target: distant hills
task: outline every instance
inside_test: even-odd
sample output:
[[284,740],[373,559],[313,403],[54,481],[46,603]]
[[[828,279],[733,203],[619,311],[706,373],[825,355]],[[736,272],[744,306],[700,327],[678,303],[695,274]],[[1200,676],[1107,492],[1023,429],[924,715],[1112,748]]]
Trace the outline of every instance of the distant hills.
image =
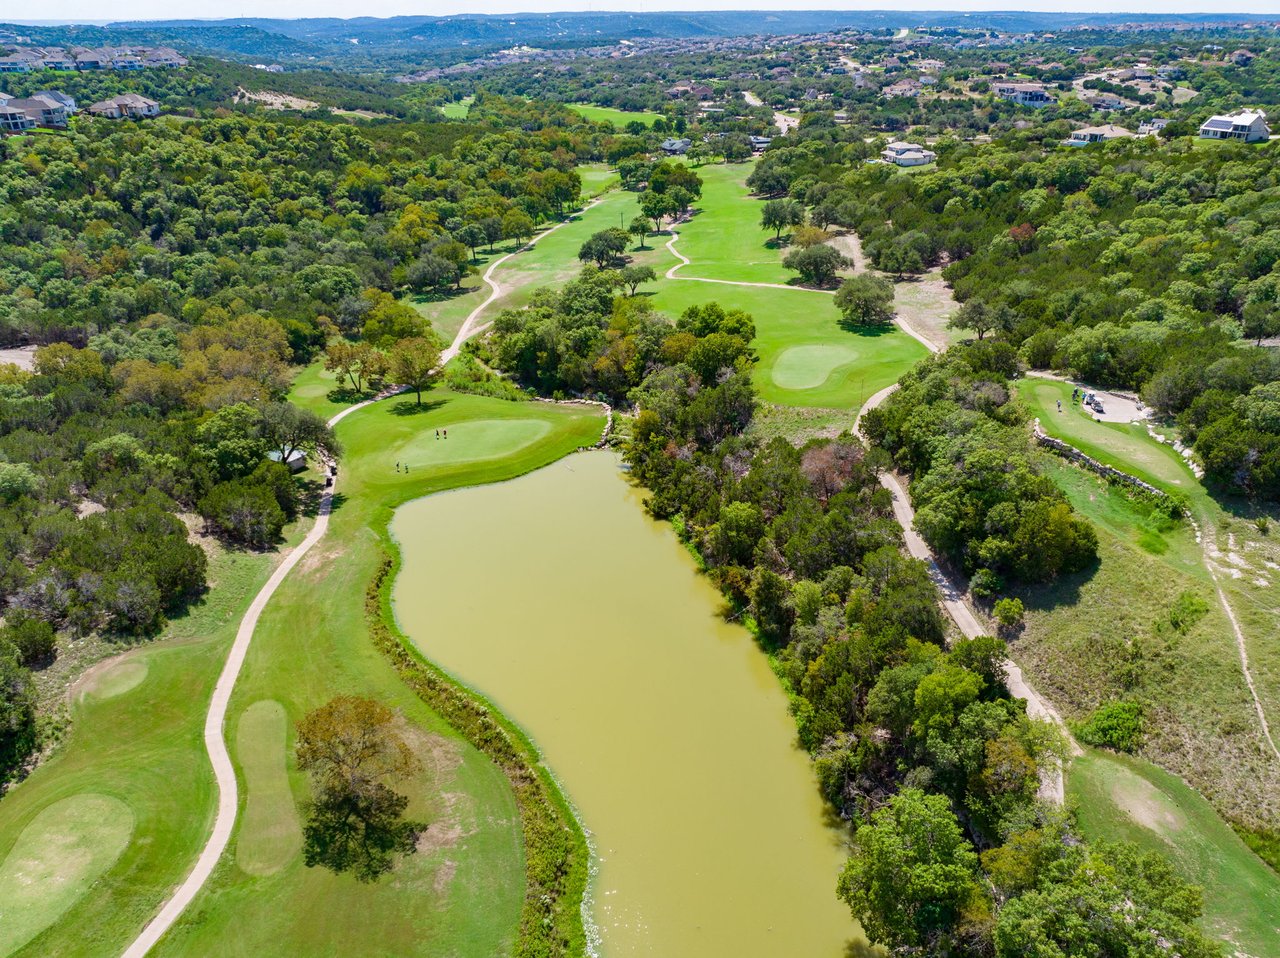
[[913,11],[750,11],[691,12],[573,12],[541,14],[423,16],[293,19],[247,18],[130,22],[77,26],[0,26],[0,30],[31,36],[35,42],[183,42],[202,52],[279,61],[304,59],[354,63],[396,59],[433,52],[492,50],[510,46],[575,47],[627,39],[656,38],[682,39],[815,33],[839,29],[888,30],[912,27],[987,29],[1009,32],[1054,31],[1085,27],[1103,28],[1131,23],[1198,26],[1273,21],[1269,16],[1221,13],[1188,14]]

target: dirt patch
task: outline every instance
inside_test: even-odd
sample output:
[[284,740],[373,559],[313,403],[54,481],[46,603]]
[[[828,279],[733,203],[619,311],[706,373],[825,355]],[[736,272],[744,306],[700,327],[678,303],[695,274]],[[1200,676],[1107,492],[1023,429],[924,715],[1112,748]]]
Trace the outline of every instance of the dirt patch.
[[438,895],[442,895],[452,880],[457,870],[457,863],[450,859],[446,859],[439,867],[436,872],[433,884],[433,890]]
[[293,110],[304,111],[316,109],[320,106],[317,102],[272,91],[260,91],[250,92],[241,87],[232,98],[234,103],[249,102],[257,103],[269,109],[278,110]]
[[1128,775],[1112,784],[1110,791],[1114,802],[1133,820],[1144,827],[1166,838],[1171,840],[1186,827],[1187,821],[1180,809],[1162,792],[1149,782],[1136,776]]
[[0,365],[13,364],[24,370],[33,370],[35,346],[22,347],[5,349],[0,349]]
[[917,278],[895,283],[895,310],[902,321],[939,349],[945,349],[959,339],[966,338],[967,334],[950,331],[947,324],[958,308],[958,303],[953,299],[951,286],[942,278],[940,270],[929,271]]

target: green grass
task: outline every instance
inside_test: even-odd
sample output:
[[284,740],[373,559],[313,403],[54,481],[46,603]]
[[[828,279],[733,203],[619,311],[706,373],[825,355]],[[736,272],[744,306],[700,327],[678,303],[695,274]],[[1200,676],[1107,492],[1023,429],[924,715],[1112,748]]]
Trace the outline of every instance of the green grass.
[[[1145,715],[1141,756],[1182,778],[1204,795],[1227,820],[1248,827],[1273,827],[1280,815],[1280,764],[1261,747],[1256,716],[1239,667],[1235,642],[1189,524],[1164,521],[1095,475],[1055,458],[1046,458],[1047,474],[1063,489],[1073,507],[1092,522],[1100,537],[1098,566],[1044,586],[1015,590],[1027,606],[1025,632],[1012,644],[1012,653],[1032,683],[1069,719],[1081,720],[1103,702],[1124,699],[1140,702]],[[1181,631],[1168,624],[1171,610],[1186,593],[1202,602],[1204,613]]]
[[894,382],[928,352],[920,343],[895,328],[883,330],[845,328],[831,296],[820,292],[675,281],[660,282],[652,300],[655,307],[675,316],[691,305],[715,301],[727,308],[741,308],[754,316],[758,333],[753,345],[760,357],[753,376],[760,396],[766,402],[789,406],[856,411],[871,395]]
[[607,164],[603,163],[595,164],[580,164],[576,169],[581,179],[583,196],[593,197],[614,188],[620,184],[619,174]]
[[450,119],[465,119],[468,114],[475,97],[468,96],[459,101],[452,102],[442,105],[440,109],[444,116]]
[[0,868],[0,953],[9,955],[63,915],[112,864],[125,849],[133,829],[133,816],[127,803],[103,794],[79,793],[46,806],[23,830]]
[[764,202],[750,195],[745,182],[755,165],[749,164],[714,164],[697,167],[696,171],[703,181],[702,196],[697,205],[700,211],[679,228],[680,238],[676,247],[693,262],[680,270],[680,275],[736,281],[786,283],[797,275],[781,266],[786,247],[772,245],[775,235],[762,229],[760,219]]
[[[451,729],[399,680],[391,664],[369,643],[363,595],[383,556],[386,523],[398,504],[431,492],[510,478],[546,464],[598,437],[603,418],[593,409],[500,401],[436,390],[417,408],[410,397],[386,400],[345,419],[337,429],[346,450],[341,479],[340,502],[327,535],[285,581],[263,615],[229,711],[228,736],[249,795],[244,812],[254,809],[254,783],[276,797],[240,819],[230,849],[199,899],[156,951],[157,955],[271,955],[368,953],[373,940],[380,954],[489,956],[508,953],[519,923],[524,891],[524,862],[518,813],[505,775]],[[400,786],[410,796],[409,814],[433,823],[419,853],[404,860],[392,875],[373,886],[304,866],[296,849],[286,860],[280,845],[309,789],[292,761],[292,727],[303,714],[339,692],[369,695],[399,710],[426,773]],[[283,727],[262,715],[263,702],[277,703],[287,718]],[[278,871],[249,875],[241,865],[266,860]],[[395,470],[396,460],[412,463],[409,475]],[[436,428],[449,430],[449,439],[434,439]]]
[[1131,841],[1170,860],[1184,877],[1204,888],[1205,919],[1210,929],[1245,953],[1259,956],[1280,954],[1280,878],[1263,863],[1217,815],[1208,802],[1178,778],[1151,764],[1122,755],[1091,751],[1073,762],[1066,780],[1069,801],[1076,807],[1081,830],[1092,840]]
[[240,761],[245,787],[244,817],[236,850],[236,862],[240,869],[250,875],[270,875],[280,870],[297,854],[302,842],[301,824],[287,774],[286,747],[288,729],[286,709],[277,701],[260,700],[249,706],[241,717],[237,731],[235,750]]
[[336,375],[324,369],[323,357],[310,365],[300,369],[295,378],[288,396],[289,401],[301,407],[314,412],[326,420],[331,418],[352,403],[343,401],[335,401],[329,398],[330,394],[338,388]]
[[[1204,498],[1203,488],[1179,453],[1169,445],[1158,442],[1149,435],[1145,423],[1114,423],[1095,420],[1080,404],[1071,402],[1072,384],[1062,381],[1028,377],[1016,383],[1018,391],[1046,433],[1069,443],[1095,459],[1122,470],[1166,491]],[[1062,412],[1057,411],[1057,401],[1062,401]]]
[[605,122],[612,123],[617,129],[622,130],[629,122],[638,121],[650,128],[654,121],[659,118],[662,114],[647,112],[629,111],[589,104],[566,104],[567,107],[592,122]]
[[[62,889],[43,886],[50,900],[38,909],[22,908],[23,919],[36,934],[23,948],[0,947],[0,953],[27,956],[97,956],[120,952],[138,932],[193,863],[213,821],[214,785],[203,743],[204,709],[242,613],[277,561],[276,554],[217,553],[210,564],[211,592],[186,615],[172,622],[160,639],[133,650],[124,661],[105,665],[87,677],[71,696],[72,728],[60,749],[0,801],[0,873],[8,873],[49,827],[51,809],[75,809],[91,796],[106,796],[124,811],[96,816],[104,829],[110,819],[132,818],[132,839],[118,856],[102,851],[108,868],[89,877],[96,864]],[[304,520],[288,533],[295,542],[309,523]],[[62,859],[66,850],[46,843],[47,851]],[[38,926],[56,917],[59,909],[63,917],[41,931]],[[0,910],[11,899],[0,889]],[[9,927],[6,914],[0,928]]]

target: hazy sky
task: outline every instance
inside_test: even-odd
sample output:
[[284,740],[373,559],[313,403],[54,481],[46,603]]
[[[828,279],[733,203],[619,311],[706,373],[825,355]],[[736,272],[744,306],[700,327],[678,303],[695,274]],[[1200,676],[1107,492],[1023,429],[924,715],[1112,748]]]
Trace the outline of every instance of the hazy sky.
[[[463,12],[484,13],[547,12],[570,10],[608,10],[819,9],[972,10],[1107,11],[1179,13],[1220,11],[1280,15],[1280,0],[1073,0],[887,0],[864,2],[857,0],[697,0],[613,0],[590,2],[586,0],[365,0],[354,4],[346,0],[45,0],[36,7],[26,7],[28,13],[38,12],[41,20],[110,20],[191,18],[276,17],[283,18],[418,15],[440,15]],[[0,22],[9,18],[0,11]]]

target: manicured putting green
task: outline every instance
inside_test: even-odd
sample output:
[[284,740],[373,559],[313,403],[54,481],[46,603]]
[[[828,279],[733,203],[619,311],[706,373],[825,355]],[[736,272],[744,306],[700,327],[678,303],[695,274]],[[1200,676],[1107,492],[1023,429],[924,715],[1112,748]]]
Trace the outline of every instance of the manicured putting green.
[[131,657],[109,664],[85,683],[80,692],[82,698],[86,696],[99,700],[109,699],[129,692],[144,681],[148,672],[147,659],[140,657]]
[[[426,430],[388,448],[379,458],[393,469],[396,462],[413,469],[502,458],[531,445],[550,432],[552,425],[543,419],[525,418],[501,420],[493,419],[470,420],[444,428],[439,439],[433,430]],[[402,401],[408,407],[411,403]]]
[[1258,858],[1217,814],[1204,798],[1178,778],[1146,762],[1121,755],[1092,750],[1072,763],[1067,778],[1068,801],[1077,807],[1080,827],[1089,840],[1128,840],[1171,860],[1184,878],[1204,888],[1205,919],[1212,931],[1232,942],[1240,952],[1252,955],[1280,955],[1280,877]]
[[274,874],[288,863],[300,850],[302,839],[300,821],[287,774],[287,716],[283,704],[272,700],[260,700],[249,706],[240,718],[236,736],[236,755],[242,770],[247,794],[244,811],[236,844],[236,862],[248,874],[261,876]]
[[758,334],[752,344],[759,358],[753,376],[761,399],[779,405],[856,411],[873,394],[894,382],[928,352],[921,344],[895,328],[876,330],[844,327],[831,295],[813,291],[671,280],[659,283],[651,301],[654,307],[674,317],[692,305],[716,302],[727,309],[742,309],[753,316]]
[[812,389],[826,384],[837,371],[846,370],[854,365],[861,355],[859,350],[844,344],[814,344],[787,348],[778,355],[771,371],[771,378],[778,387],[791,390]]
[[85,792],[62,800],[45,808],[25,827],[0,868],[0,954],[8,956],[62,916],[116,860],[127,845],[135,823],[130,807],[115,797]]

